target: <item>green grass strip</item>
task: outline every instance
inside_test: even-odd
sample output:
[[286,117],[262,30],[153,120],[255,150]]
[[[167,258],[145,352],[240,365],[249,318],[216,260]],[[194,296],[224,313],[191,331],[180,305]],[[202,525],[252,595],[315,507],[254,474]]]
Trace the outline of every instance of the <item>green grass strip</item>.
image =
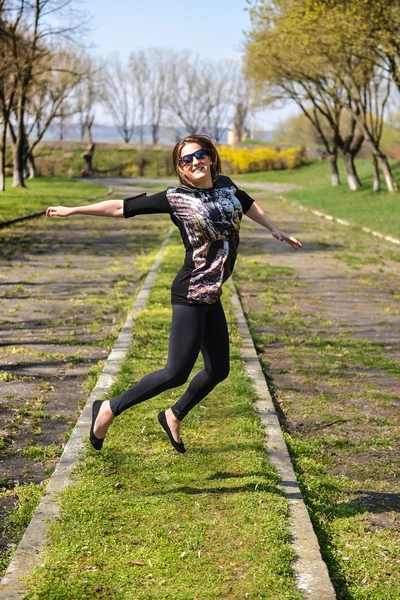
[[26,181],[27,188],[11,188],[11,180],[7,178],[7,184],[6,191],[0,193],[0,223],[24,216],[44,210],[49,206],[62,205],[71,205],[76,204],[82,200],[103,194],[108,190],[106,186],[76,179],[71,179],[64,177],[56,177],[50,178],[45,177]]
[[[356,168],[363,186],[358,192],[351,192],[348,187],[345,176],[343,162],[339,160],[339,168],[342,184],[337,187],[333,187],[330,182],[330,167],[326,161],[318,162],[292,170],[270,171],[245,175],[232,176],[234,181],[239,180],[245,188],[251,188],[251,182],[266,182],[288,183],[300,186],[302,188],[284,192],[285,198],[298,202],[305,206],[322,211],[335,217],[349,220],[353,224],[371,229],[386,235],[400,238],[400,228],[399,193],[390,193],[386,191],[384,180],[382,178],[382,191],[373,193],[372,186],[372,178],[371,161],[366,159],[357,159]],[[394,176],[400,184],[400,161],[391,161]]]
[[[293,556],[287,524],[288,506],[278,486],[278,475],[267,460],[263,427],[253,407],[254,390],[245,372],[240,354],[241,338],[234,325],[227,289],[224,296],[231,334],[232,348],[231,375],[191,412],[184,422],[182,433],[188,452],[184,455],[175,454],[155,418],[158,411],[171,405],[182,392],[183,388],[167,392],[128,411],[115,421],[100,455],[89,448],[76,470],[76,481],[62,493],[60,519],[51,525],[42,564],[30,575],[28,600],[94,599],[133,600],[153,599],[190,600],[238,599],[300,600],[303,596],[296,590],[292,565]],[[176,237],[167,249],[147,308],[141,312],[135,324],[133,344],[110,396],[118,393],[147,373],[163,365],[166,358],[171,311],[169,299],[171,281],[182,261],[181,243]]]

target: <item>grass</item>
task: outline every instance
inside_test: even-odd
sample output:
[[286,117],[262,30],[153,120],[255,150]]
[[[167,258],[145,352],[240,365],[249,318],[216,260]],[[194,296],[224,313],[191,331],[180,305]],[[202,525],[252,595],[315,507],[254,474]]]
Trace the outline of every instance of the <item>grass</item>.
[[[224,382],[188,416],[182,431],[188,452],[182,456],[173,451],[157,422],[156,412],[172,403],[183,389],[170,391],[125,413],[113,425],[100,455],[89,449],[75,472],[76,481],[62,493],[60,519],[51,526],[42,563],[31,575],[26,600],[91,598],[123,600],[188,600],[193,598],[241,600],[245,598],[272,600],[300,600],[302,596],[296,589],[291,565],[293,557],[287,525],[288,506],[277,485],[278,476],[267,460],[263,429],[253,407],[254,391],[244,371],[240,355],[240,338],[229,311],[232,346],[232,371],[229,379]],[[168,247],[147,308],[140,313],[135,324],[133,343],[118,380],[109,395],[117,394],[152,369],[159,368],[166,358],[170,319],[169,288],[173,277],[182,260],[181,243],[176,240]],[[229,310],[229,298],[225,297],[225,307]]]
[[[3,527],[9,541],[8,545],[6,550],[0,553],[0,572],[5,570],[19,541],[23,534],[32,517],[37,505],[45,491],[46,481],[39,485],[34,484],[22,485],[18,485],[13,488],[13,493],[16,499],[13,511],[7,514]],[[0,493],[7,493],[8,489],[12,484],[7,480],[0,480]]]
[[[96,149],[93,159],[93,169],[96,176],[100,175],[136,177],[142,173],[144,177],[162,177],[174,175],[171,157],[172,147],[167,149],[157,149],[149,147],[138,148],[123,144],[119,145],[105,144],[96,144]],[[78,176],[84,167],[82,155],[86,148],[78,143],[72,144],[41,144],[37,151],[35,161],[39,173],[44,176],[65,176],[69,175]]]
[[[336,217],[347,220],[356,225],[369,228],[376,231],[399,238],[400,234],[400,212],[398,208],[400,200],[400,193],[392,194],[384,190],[377,192],[372,191],[371,161],[364,159],[360,159],[355,163],[364,188],[356,192],[349,191],[345,177],[343,163],[339,160],[339,167],[342,184],[334,188],[330,183],[330,168],[327,162],[317,162],[294,170],[272,171],[234,176],[234,180],[250,186],[252,182],[274,182],[295,184],[302,188],[284,192],[285,198],[298,202],[305,206],[322,211]],[[400,185],[400,161],[392,161],[393,172]]]
[[[311,314],[307,315],[302,305],[301,292],[293,269],[268,264],[268,256],[254,257],[254,249],[249,245],[248,256],[242,250],[235,273],[237,283],[244,299],[253,336],[283,424],[286,430],[285,436],[308,509],[339,600],[398,600],[400,576],[398,521],[396,507],[399,491],[399,467],[395,449],[399,447],[399,416],[394,404],[399,395],[374,386],[373,377],[377,370],[382,377],[392,378],[392,389],[400,375],[400,360],[388,357],[385,343],[353,338],[345,331],[329,331],[333,323],[323,322],[318,315],[318,305],[311,307],[309,297],[304,306]],[[342,246],[349,260],[354,239],[350,231],[348,239]],[[357,240],[357,252],[368,256],[368,238],[363,241]],[[254,296],[258,302],[250,303]]]
[[75,179],[69,179],[65,177],[44,178],[46,177],[26,181],[27,188],[11,188],[11,179],[7,179],[6,184],[6,191],[0,193],[0,222],[9,220],[44,210],[50,205],[63,205],[76,204],[83,200],[91,198],[105,193],[107,189],[105,186]]

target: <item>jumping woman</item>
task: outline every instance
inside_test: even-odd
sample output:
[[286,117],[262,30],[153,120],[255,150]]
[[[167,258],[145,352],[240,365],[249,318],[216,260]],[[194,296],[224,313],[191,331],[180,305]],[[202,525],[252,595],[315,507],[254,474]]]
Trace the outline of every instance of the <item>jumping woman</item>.
[[221,165],[217,150],[210,139],[203,135],[190,135],[174,146],[172,163],[179,178],[179,186],[174,186],[150,196],[144,194],[119,200],[108,200],[90,205],[75,207],[56,206],[47,208],[47,216],[67,217],[73,215],[85,215],[126,218],[144,214],[168,213],[172,221],[179,229],[186,252],[184,263],[174,280],[171,291],[172,319],[167,363],[165,367],[149,374],[120,395],[110,400],[93,402],[90,443],[97,450],[101,449],[108,429],[114,418],[126,410],[167,390],[183,385],[187,380],[201,350],[205,366],[192,380],[181,398],[168,410],[159,413],[158,418],[174,449],[181,453],[186,451],[180,436],[180,424],[191,409],[210,393],[214,387],[229,375],[229,341],[226,320],[220,300],[222,284],[232,275],[239,243],[239,230],[243,214],[271,231],[274,238],[286,242],[296,249],[302,247],[300,242],[278,228],[249,195],[234,184],[229,177],[221,175]]

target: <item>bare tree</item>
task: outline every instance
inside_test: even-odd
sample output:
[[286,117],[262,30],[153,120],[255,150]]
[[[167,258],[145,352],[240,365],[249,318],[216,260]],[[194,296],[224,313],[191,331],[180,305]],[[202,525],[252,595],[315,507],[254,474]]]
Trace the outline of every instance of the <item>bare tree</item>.
[[[25,154],[25,164],[28,164],[30,178],[36,177],[36,171],[34,157],[34,151],[53,122],[57,118],[73,114],[72,108],[67,109],[67,102],[71,96],[73,91],[83,76],[80,56],[76,50],[66,48],[45,57],[42,73],[38,73],[35,81],[31,88],[26,110],[27,116],[25,126],[26,149]],[[28,141],[35,132],[36,138],[32,142]]]
[[76,0],[6,0],[7,16],[13,35],[10,46],[15,72],[15,86],[13,91],[15,107],[14,111],[15,119],[11,132],[11,137],[13,149],[13,187],[24,186],[24,170],[27,141],[25,127],[26,113],[31,89],[40,71],[44,59],[51,54],[51,44],[59,44],[61,40],[72,40],[79,30],[87,24],[76,10]]
[[81,58],[80,72],[82,73],[82,77],[76,87],[73,96],[73,112],[78,115],[81,142],[84,141],[86,133],[89,144],[93,144],[93,135],[92,131],[96,115],[95,110],[96,104],[102,100],[103,87],[102,80],[103,65],[89,54],[84,54]]
[[[147,110],[148,94],[150,90],[150,83],[149,78],[151,74],[148,69],[146,57],[144,50],[137,53],[132,52],[129,57],[128,66],[126,74],[129,80],[132,91],[132,95],[136,97],[136,114],[137,118],[136,129],[138,130],[139,140],[142,145],[143,143],[145,126],[147,118]],[[132,126],[132,136],[134,129],[135,125]],[[133,118],[133,123],[136,121]]]
[[237,63],[230,61],[209,61],[203,68],[204,85],[207,104],[206,105],[206,127],[209,134],[216,142],[220,142],[224,131],[226,130],[231,119],[230,113],[236,97],[238,72]]
[[246,137],[248,130],[248,121],[250,114],[250,82],[245,78],[244,74],[240,71],[237,77],[235,84],[233,104],[234,108],[233,119],[233,123],[234,139],[240,142]]
[[174,55],[172,53],[159,48],[150,48],[130,55],[129,66],[135,82],[137,92],[139,108],[139,119],[142,126],[141,133],[141,141],[143,141],[143,124],[148,123],[151,127],[153,145],[158,142],[160,124],[167,108],[169,76],[171,61]]
[[115,55],[107,62],[107,66],[104,70],[103,85],[104,92],[103,101],[111,116],[114,124],[125,143],[129,143],[134,133],[139,104],[135,79],[129,68],[123,65],[119,57]]
[[205,65],[201,58],[185,53],[185,56],[176,56],[171,62],[171,82],[168,106],[172,114],[176,116],[190,134],[198,133],[206,123],[208,107],[209,103],[207,86],[209,83],[204,75],[204,71]]
[[12,31],[9,31],[9,25],[5,23],[0,16],[0,107],[1,134],[0,149],[0,191],[5,191],[5,161],[6,145],[7,129],[10,116],[14,101],[15,91],[15,72],[12,68],[12,54],[10,45],[12,37]]

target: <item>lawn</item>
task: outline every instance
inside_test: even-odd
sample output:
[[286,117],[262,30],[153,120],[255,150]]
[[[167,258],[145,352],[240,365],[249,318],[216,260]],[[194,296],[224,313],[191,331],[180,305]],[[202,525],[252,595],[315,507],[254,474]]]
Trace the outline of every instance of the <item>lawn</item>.
[[105,186],[78,179],[71,179],[60,177],[52,178],[40,178],[26,182],[27,188],[11,188],[11,179],[7,179],[5,192],[0,193],[0,223],[6,221],[40,211],[44,211],[50,205],[60,205],[79,204],[80,201],[98,196],[107,192],[107,187]]
[[[272,171],[233,176],[234,180],[250,186],[251,182],[270,182],[287,183],[300,186],[299,189],[284,192],[284,197],[308,207],[322,211],[336,217],[348,220],[353,224],[369,228],[394,237],[400,237],[400,193],[391,194],[384,190],[377,192],[372,192],[372,180],[371,161],[364,159],[360,159],[355,162],[363,187],[360,191],[354,192],[349,191],[345,177],[343,163],[339,160],[339,166],[342,184],[334,188],[330,183],[330,168],[327,162],[315,162],[311,164],[294,170]],[[394,175],[400,185],[400,161],[392,161]]]

